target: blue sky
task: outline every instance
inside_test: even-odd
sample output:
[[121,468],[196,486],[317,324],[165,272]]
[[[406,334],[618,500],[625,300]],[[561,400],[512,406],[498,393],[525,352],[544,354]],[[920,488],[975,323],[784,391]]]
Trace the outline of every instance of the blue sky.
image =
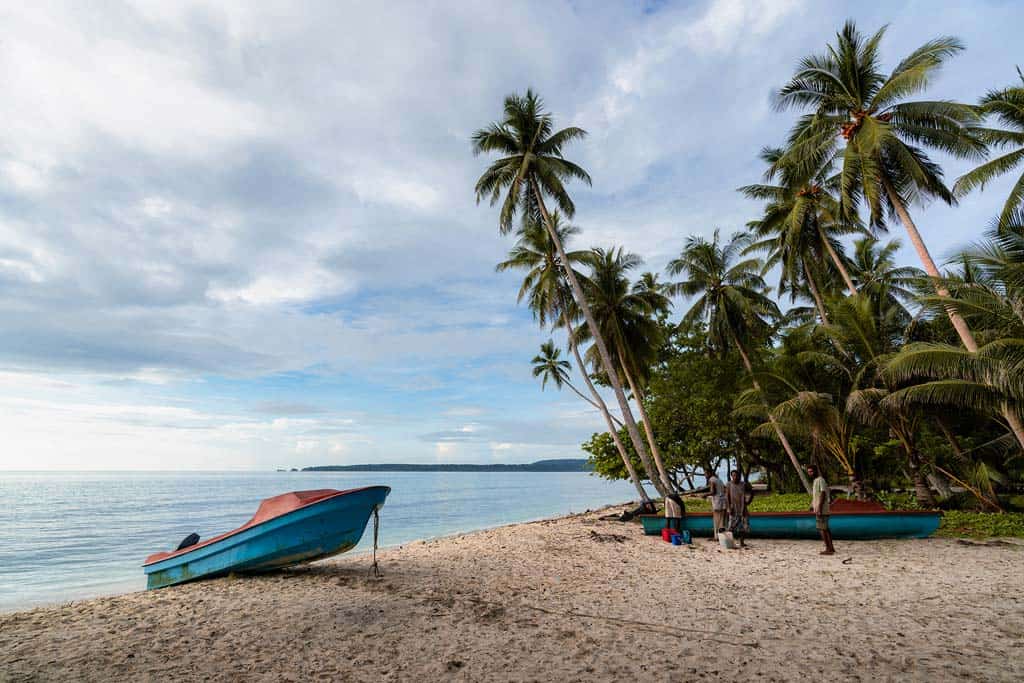
[[[601,418],[570,394],[541,390],[529,373],[529,360],[547,336],[515,302],[517,276],[492,271],[512,243],[497,234],[495,210],[476,205],[471,187],[486,161],[470,155],[471,132],[499,116],[502,96],[532,86],[542,94],[560,124],[586,127],[591,137],[569,153],[594,176],[593,188],[575,187],[581,246],[623,244],[659,272],[688,235],[739,229],[757,210],[733,190],[760,178],[759,148],[781,142],[793,116],[772,111],[771,96],[804,54],[821,49],[848,16],[868,32],[890,23],[883,54],[888,68],[912,48],[937,35],[956,34],[968,45],[930,89],[931,97],[973,101],[988,88],[1012,83],[1024,8],[1018,3],[857,2],[646,2],[398,3],[382,8],[332,2],[156,2],[38,3],[0,11],[0,308],[0,469],[234,469],[368,462],[519,462],[579,455],[579,443],[601,427]],[[955,209],[937,205],[916,209],[918,223],[937,258],[979,235],[1006,195],[1009,181],[993,184]],[[949,161],[946,174],[954,179],[966,166]]]

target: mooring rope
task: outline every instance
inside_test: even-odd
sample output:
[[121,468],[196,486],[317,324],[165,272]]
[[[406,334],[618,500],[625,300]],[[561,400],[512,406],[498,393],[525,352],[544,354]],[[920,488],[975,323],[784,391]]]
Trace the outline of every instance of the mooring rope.
[[377,555],[379,531],[379,511],[377,507],[374,507],[373,512],[374,521],[373,536],[372,571],[375,578],[381,578],[382,574],[380,571],[377,559]]

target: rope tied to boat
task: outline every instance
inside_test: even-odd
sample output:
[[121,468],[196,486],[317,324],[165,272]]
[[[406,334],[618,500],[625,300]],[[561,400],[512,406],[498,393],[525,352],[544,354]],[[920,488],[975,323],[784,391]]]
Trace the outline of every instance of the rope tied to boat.
[[376,505],[373,509],[373,518],[374,522],[373,533],[373,540],[372,563],[371,569],[375,578],[382,578],[382,574],[380,570],[377,558],[377,554],[379,533],[379,510]]

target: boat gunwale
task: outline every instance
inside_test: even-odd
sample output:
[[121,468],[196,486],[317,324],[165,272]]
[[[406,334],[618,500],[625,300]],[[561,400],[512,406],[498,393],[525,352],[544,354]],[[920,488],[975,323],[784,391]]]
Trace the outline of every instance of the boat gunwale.
[[386,485],[373,485],[343,490],[298,506],[281,514],[274,516],[251,525],[244,524],[234,529],[183,549],[174,551],[163,557],[151,561],[147,560],[142,564],[143,568],[150,567],[166,561],[182,557],[193,551],[212,546],[222,541],[247,531],[257,529],[265,524],[279,520],[291,514],[330,500],[347,495],[374,489],[387,489],[390,493],[391,487]]

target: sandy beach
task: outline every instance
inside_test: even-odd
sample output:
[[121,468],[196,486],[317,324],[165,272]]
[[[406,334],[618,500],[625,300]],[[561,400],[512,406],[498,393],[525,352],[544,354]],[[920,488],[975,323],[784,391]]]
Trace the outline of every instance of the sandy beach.
[[676,547],[643,535],[636,525],[599,520],[600,511],[405,545],[380,553],[383,579],[372,578],[367,556],[349,557],[259,577],[229,578],[0,616],[0,681],[40,680],[491,681],[690,680],[706,676],[724,680],[1022,680],[1024,671],[1024,543],[1013,540],[983,543],[944,539],[840,543],[836,557],[820,558],[815,541],[752,541],[748,550],[725,551],[701,538],[691,547]]

